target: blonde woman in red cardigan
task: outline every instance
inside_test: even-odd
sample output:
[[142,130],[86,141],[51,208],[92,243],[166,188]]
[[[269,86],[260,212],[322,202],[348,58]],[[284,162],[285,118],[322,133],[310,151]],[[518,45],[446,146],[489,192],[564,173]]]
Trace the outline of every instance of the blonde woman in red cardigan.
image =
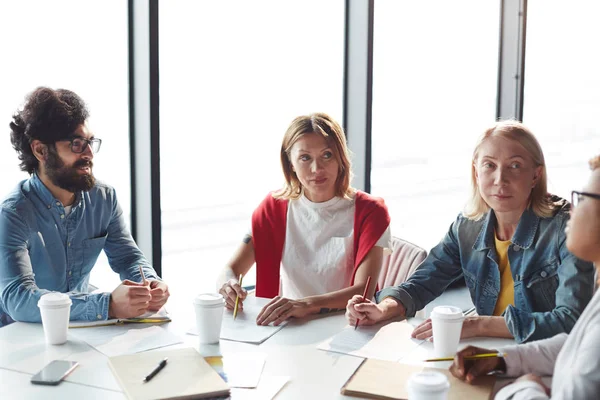
[[351,166],[344,132],[340,125],[326,114],[316,113],[294,119],[284,136],[281,148],[281,162],[286,184],[281,190],[268,194],[252,215],[252,234],[247,236],[224,271],[218,285],[229,309],[234,309],[236,296],[241,297],[237,308],[242,308],[247,293],[238,285],[238,276],[246,274],[255,262],[257,275],[256,296],[273,298],[257,316],[257,325],[273,324],[277,325],[291,317],[300,318],[310,315],[345,308],[347,301],[355,295],[363,293],[368,277],[372,280],[366,297],[371,298],[375,292],[384,250],[390,248],[391,233],[389,227],[390,218],[383,200],[351,188]]

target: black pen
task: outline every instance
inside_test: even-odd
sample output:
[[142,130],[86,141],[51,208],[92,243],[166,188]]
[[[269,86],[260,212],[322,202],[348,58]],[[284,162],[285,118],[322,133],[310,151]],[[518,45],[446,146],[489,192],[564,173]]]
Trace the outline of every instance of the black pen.
[[145,383],[149,381],[156,375],[166,366],[168,358],[166,356],[151,373],[146,376],[143,380],[144,384]]

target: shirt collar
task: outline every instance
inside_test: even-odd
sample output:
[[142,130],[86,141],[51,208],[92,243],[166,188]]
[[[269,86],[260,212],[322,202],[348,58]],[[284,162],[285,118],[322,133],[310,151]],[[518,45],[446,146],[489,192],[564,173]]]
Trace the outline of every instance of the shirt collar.
[[[46,205],[50,208],[58,202],[62,205],[59,200],[54,197],[50,191],[44,184],[39,177],[35,170],[30,179],[30,185],[41,200]],[[72,205],[74,207],[78,205],[83,197],[80,192],[75,193],[75,199]]]
[[[515,232],[511,240],[512,243],[522,248],[528,249],[533,245],[533,241],[539,225],[540,219],[533,211],[530,206],[522,214]],[[485,221],[475,242],[473,247],[477,250],[481,250],[493,248],[495,247],[495,229],[496,219],[494,211],[491,208],[485,217]]]

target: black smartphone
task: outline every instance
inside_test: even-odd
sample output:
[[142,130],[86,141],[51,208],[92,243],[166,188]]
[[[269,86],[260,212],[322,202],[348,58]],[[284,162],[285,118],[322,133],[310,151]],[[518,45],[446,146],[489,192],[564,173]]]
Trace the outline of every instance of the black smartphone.
[[54,360],[47,365],[32,377],[31,382],[35,384],[52,385],[57,385],[78,366],[78,362],[74,361],[58,360]]

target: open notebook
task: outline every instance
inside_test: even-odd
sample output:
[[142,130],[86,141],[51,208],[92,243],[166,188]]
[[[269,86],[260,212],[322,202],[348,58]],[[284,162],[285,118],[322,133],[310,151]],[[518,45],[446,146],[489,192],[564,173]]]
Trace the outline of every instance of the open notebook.
[[406,387],[407,381],[412,374],[427,370],[433,370],[445,374],[449,380],[450,388],[447,400],[487,400],[492,392],[496,378],[492,376],[479,377],[474,384],[468,384],[452,376],[449,371],[441,369],[425,368],[421,366],[402,364],[397,362],[371,359],[365,359],[361,365],[341,389],[341,394],[372,399],[391,400],[403,400],[408,399],[408,393]]
[[[108,362],[112,371],[128,399],[133,400],[156,399],[185,399],[210,398],[229,394],[229,387],[217,373],[194,348],[182,348],[159,351],[154,351],[111,357]],[[166,366],[148,382],[143,382],[143,378],[151,372],[166,356],[168,358]]]
[[93,321],[70,321],[69,328],[83,328],[90,327],[114,325],[128,323],[150,323],[157,324],[169,322],[172,320],[164,307],[156,312],[148,312],[140,316],[134,318],[116,319]]

